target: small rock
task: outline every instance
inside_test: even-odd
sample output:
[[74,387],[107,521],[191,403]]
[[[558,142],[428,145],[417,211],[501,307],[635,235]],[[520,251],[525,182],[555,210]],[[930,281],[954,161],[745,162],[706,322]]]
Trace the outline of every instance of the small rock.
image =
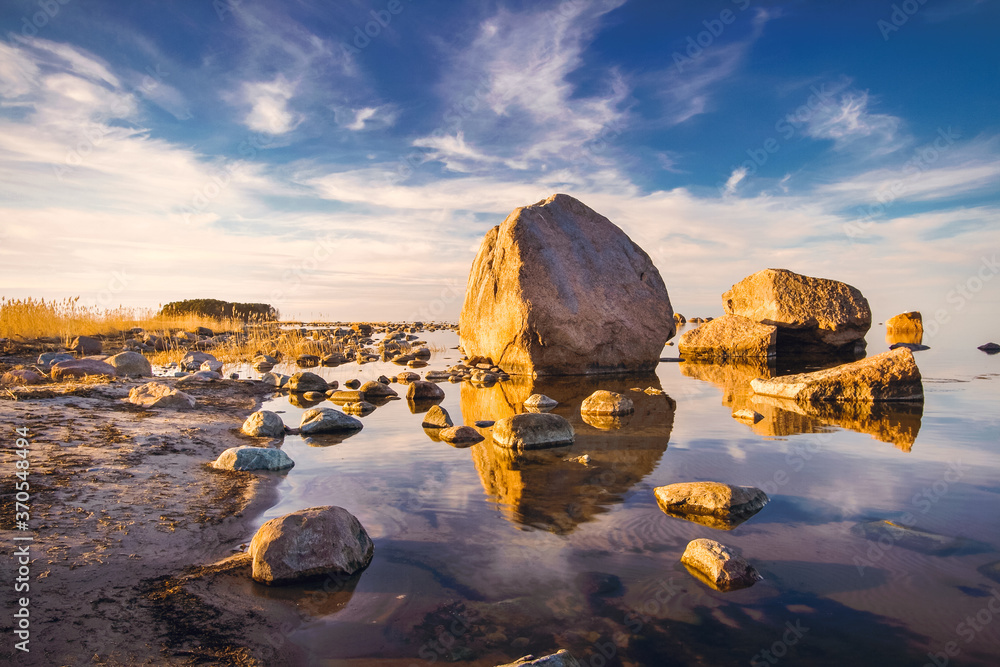
[[285,386],[290,377],[279,373],[267,372],[262,375],[261,381],[269,385],[279,388]]
[[321,359],[319,356],[311,354],[304,354],[297,357],[296,362],[297,366],[305,368],[319,366]]
[[475,429],[469,426],[452,426],[441,430],[439,434],[440,440],[455,445],[470,445],[484,440],[484,437]]
[[379,381],[369,381],[360,386],[359,391],[367,398],[383,398],[393,396],[397,396],[396,392],[388,386],[388,380],[385,384]]
[[650,386],[643,390],[644,393],[648,395],[662,395],[665,393],[660,389]]
[[358,389],[361,385],[360,381],[356,379],[348,379],[344,384],[344,386],[350,389]]
[[199,370],[202,364],[207,361],[218,361],[213,355],[205,352],[195,351],[188,351],[181,360],[180,365],[181,369],[189,371],[195,371]]
[[551,409],[558,405],[558,401],[542,394],[532,394],[525,400],[523,404],[526,408],[547,409]]
[[376,406],[366,401],[348,402],[341,407],[343,411],[348,414],[363,416],[369,414],[375,410]]
[[908,349],[912,351],[921,351],[930,349],[930,347],[922,344],[901,342],[897,342],[890,346],[890,351],[899,348],[904,348]]
[[762,578],[752,565],[748,562],[733,549],[713,540],[702,538],[689,542],[680,561],[699,573],[711,585],[718,590],[725,591],[737,590],[751,586]]
[[45,380],[44,376],[35,371],[28,369],[16,369],[4,373],[0,380],[0,384],[7,385],[34,385],[43,383]]
[[496,422],[492,420],[479,420],[474,422],[475,426],[482,428],[487,428],[492,427]]
[[152,367],[148,359],[143,355],[133,351],[127,351],[111,356],[104,361],[115,368],[118,375],[123,376],[147,377],[152,376]]
[[46,353],[42,353],[38,358],[36,362],[39,366],[46,370],[47,370],[53,365],[59,362],[73,360],[74,356],[67,353],[50,352]]
[[434,405],[425,414],[422,423],[422,428],[446,428],[454,426],[452,419],[446,410],[438,405]]
[[215,469],[244,471],[265,470],[275,471],[288,469],[294,466],[294,463],[286,453],[279,449],[248,446],[242,446],[225,450],[212,465]]
[[150,382],[138,387],[133,387],[129,392],[128,402],[144,407],[151,408],[186,409],[194,407],[196,403],[195,398],[164,383],[158,382]]
[[255,581],[269,585],[277,585],[296,582],[331,574],[351,575],[368,566],[373,556],[374,545],[360,522],[345,509],[333,505],[300,510],[269,521],[258,530],[250,543],[249,552],[252,558],[252,576]]
[[[655,488],[654,494],[662,511],[671,516],[688,520],[715,528],[729,530],[744,522],[763,508],[769,501],[768,496],[760,489],[748,486],[737,486],[716,482],[692,482],[673,484]],[[709,521],[703,518],[710,517]]]
[[619,393],[603,390],[598,390],[586,398],[581,405],[581,414],[587,414],[610,415],[622,415],[634,412],[634,405],[631,399]]
[[746,423],[755,424],[763,419],[763,415],[755,411],[748,408],[735,410],[732,414],[733,418]]
[[407,393],[407,399],[411,401],[417,401],[443,399],[445,395],[443,390],[436,384],[431,382],[418,380],[410,383]]
[[911,312],[902,313],[891,318],[885,322],[885,328],[895,330],[922,331],[922,314],[918,311],[909,311]]
[[575,435],[572,425],[563,417],[550,413],[525,413],[501,419],[495,423],[493,434],[494,441],[498,444],[516,450],[524,450],[551,447],[570,444],[574,441]]
[[207,360],[202,363],[199,369],[203,371],[220,372],[224,365],[222,362],[215,360]]
[[53,380],[62,380],[68,378],[91,376],[108,376],[113,377],[117,374],[115,367],[103,361],[87,359],[71,359],[56,363],[52,366],[51,375]]
[[69,348],[81,355],[87,356],[100,354],[102,351],[102,342],[98,339],[87,336],[79,336],[73,340]]
[[982,345],[977,348],[978,349],[985,352],[989,354],[995,354],[1000,352],[1000,344],[991,342],[986,344]]
[[321,407],[308,409],[302,415],[300,426],[300,433],[304,435],[341,432],[346,431],[359,430],[363,428],[363,424],[358,420],[334,409]]
[[324,400],[328,397],[325,392],[317,391],[308,391],[303,393],[303,398],[308,401],[320,401]]
[[331,401],[338,403],[344,403],[365,401],[367,397],[365,393],[359,390],[342,390],[338,391],[334,391],[329,397]]
[[400,372],[396,377],[397,382],[401,384],[406,384],[417,381],[421,378],[417,373],[409,372]]
[[580,456],[564,459],[568,462],[573,462],[578,463],[584,465],[588,465],[591,459],[590,459],[589,455],[585,454]]
[[245,421],[242,426],[241,431],[248,436],[261,437],[283,437],[284,433],[284,425],[280,415],[271,411],[260,410],[251,414]]
[[291,392],[303,393],[309,391],[314,391],[325,392],[328,387],[327,382],[319,375],[306,371],[300,371],[291,376],[287,382],[287,387]]

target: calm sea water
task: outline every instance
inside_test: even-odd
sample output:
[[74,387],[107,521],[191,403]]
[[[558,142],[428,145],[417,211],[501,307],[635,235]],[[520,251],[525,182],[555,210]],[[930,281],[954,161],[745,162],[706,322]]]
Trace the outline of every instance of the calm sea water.
[[[649,376],[514,381],[485,388],[445,382],[443,406],[457,424],[517,414],[525,397],[539,391],[561,402],[554,412],[570,419],[578,435],[574,446],[517,457],[487,441],[462,450],[434,440],[405,400],[389,402],[363,418],[365,429],[347,438],[310,441],[289,435],[282,447],[297,464],[279,482],[279,500],[257,523],[309,506],[336,504],[356,514],[375,542],[375,560],[360,576],[325,593],[316,587],[288,590],[301,622],[283,633],[318,665],[447,663],[490,665],[567,648],[584,665],[849,665],[1000,664],[1000,467],[998,418],[1000,359],[974,349],[988,340],[960,330],[925,340],[933,349],[914,353],[924,378],[924,405],[814,412],[786,402],[751,397],[748,381],[776,369],[663,363]],[[729,532],[666,516],[656,505],[654,487],[698,479],[761,487],[772,501],[753,518]],[[740,549],[765,578],[750,589],[722,593],[696,580],[678,561],[688,541],[704,536]],[[619,390],[635,400],[636,413],[621,424],[588,424],[579,415],[580,402],[595,389]],[[311,369],[329,380],[370,379],[404,370],[390,362]],[[421,334],[439,349],[424,372],[460,361],[454,332]],[[263,405],[296,427],[304,410],[280,395]],[[869,355],[888,349],[878,326],[869,334]],[[731,417],[744,406],[765,417],[752,426]],[[631,388],[662,388],[663,396],[632,392]],[[886,519],[913,531],[886,529]]]

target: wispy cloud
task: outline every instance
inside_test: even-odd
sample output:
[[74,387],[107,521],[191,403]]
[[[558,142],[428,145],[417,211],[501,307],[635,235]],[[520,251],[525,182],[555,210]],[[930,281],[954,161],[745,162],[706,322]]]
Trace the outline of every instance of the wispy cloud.
[[251,130],[278,135],[284,134],[294,129],[301,121],[301,116],[288,109],[289,102],[294,95],[297,84],[286,79],[282,74],[270,81],[246,83],[242,86],[241,93],[242,102],[251,108],[244,118],[245,125]]
[[873,112],[869,109],[870,101],[869,94],[865,91],[847,91],[841,95],[839,101],[835,104],[821,106],[809,119],[804,129],[806,135],[815,139],[832,139],[837,147],[844,147],[858,140],[865,140],[864,150],[869,153],[889,152],[899,147],[897,141],[901,120],[895,116]]

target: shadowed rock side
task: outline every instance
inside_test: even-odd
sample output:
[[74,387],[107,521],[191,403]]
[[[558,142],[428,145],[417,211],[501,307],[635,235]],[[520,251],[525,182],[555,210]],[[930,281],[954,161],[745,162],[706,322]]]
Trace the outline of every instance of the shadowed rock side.
[[[634,376],[607,376],[599,378],[518,378],[486,388],[463,384],[461,389],[462,421],[468,424],[480,420],[496,420],[525,412],[523,403],[531,394],[541,393],[560,402],[552,412],[570,420],[577,437],[573,445],[544,450],[517,452],[494,444],[488,429],[481,429],[487,439],[471,448],[474,463],[486,493],[497,502],[507,518],[513,522],[565,535],[605,511],[608,506],[621,500],[621,495],[653,470],[667,447],[677,404],[666,394],[652,395],[630,391],[631,387],[660,386],[655,374]],[[581,417],[580,407],[584,399],[600,388],[630,396],[635,409],[627,426],[619,430],[605,431],[590,425]]]
[[502,224],[487,232],[472,266],[459,324],[462,349],[471,357],[485,357],[510,374],[534,376],[551,375],[575,375],[653,371],[664,343],[675,334],[673,313],[663,280],[647,254],[611,221],[570,196],[558,194],[533,205],[515,209]]
[[798,411],[790,411],[767,404],[757,404],[752,399],[753,393],[749,385],[753,379],[763,377],[768,378],[776,375],[775,367],[764,360],[750,361],[743,363],[714,364],[695,360],[682,362],[679,366],[683,375],[714,384],[722,390],[722,405],[730,408],[734,414],[742,410],[752,410],[762,415],[763,419],[753,424],[738,419],[759,435],[771,437],[808,433],[824,432],[830,430],[818,420]]
[[905,402],[803,403],[788,399],[757,395],[752,397],[751,404],[759,413],[766,409],[773,413],[779,412],[789,415],[800,415],[802,419],[867,434],[879,441],[891,444],[905,452],[910,452],[920,430],[923,410],[923,401]]

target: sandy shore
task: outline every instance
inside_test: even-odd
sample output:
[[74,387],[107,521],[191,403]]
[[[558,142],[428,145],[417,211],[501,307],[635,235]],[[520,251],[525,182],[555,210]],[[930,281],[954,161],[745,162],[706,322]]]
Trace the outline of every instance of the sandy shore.
[[[0,391],[0,421],[3,431],[0,522],[5,555],[2,567],[4,609],[13,609],[19,596],[30,597],[30,653],[17,652],[11,614],[0,620],[4,663],[32,665],[230,664],[238,665],[296,664],[297,656],[274,630],[281,627],[284,604],[264,611],[260,599],[249,592],[248,572],[238,557],[222,568],[210,565],[232,556],[252,536],[254,519],[273,502],[277,476],[217,471],[206,466],[225,449],[252,441],[238,431],[243,420],[270,391],[258,383],[226,380],[183,389],[199,400],[195,410],[146,410],[123,401],[136,380],[106,383],[60,383]],[[15,429],[24,427],[30,433],[30,532],[15,530]],[[17,570],[14,536],[32,536],[29,593],[12,592]]]

